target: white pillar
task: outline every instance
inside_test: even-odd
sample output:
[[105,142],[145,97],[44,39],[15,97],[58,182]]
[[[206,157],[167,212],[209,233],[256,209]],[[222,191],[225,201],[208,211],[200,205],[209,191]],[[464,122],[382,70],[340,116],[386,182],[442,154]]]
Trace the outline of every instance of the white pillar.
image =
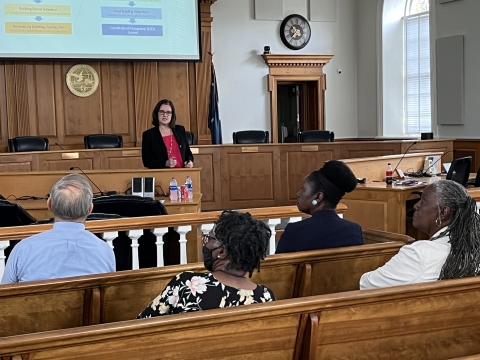
[[132,241],[131,248],[132,246],[132,269],[139,269],[139,265],[138,246],[139,248],[138,240],[143,234],[143,230],[129,230],[128,232],[127,230],[127,235]]
[[0,279],[2,278],[5,271],[5,260],[6,258],[4,250],[10,245],[9,240],[4,240],[6,241],[0,241]]
[[180,264],[186,264],[187,262],[187,251],[186,244],[187,242],[186,235],[192,228],[193,227],[189,225],[187,226],[181,226],[175,227],[175,231],[179,233],[180,237],[179,239],[180,247]]
[[106,232],[101,234],[102,239],[104,239],[111,248],[113,251],[114,247],[113,244],[113,240],[118,237],[118,233],[117,231],[113,231],[111,232]]
[[278,219],[270,219],[266,221],[266,223],[269,227],[271,231],[271,235],[269,245],[269,253],[270,255],[275,254],[276,247],[275,238],[276,231],[275,229],[276,225],[280,224],[281,223],[281,219],[277,218]]
[[165,228],[157,228],[151,229],[151,232],[156,236],[156,240],[157,258],[157,267],[163,267],[164,265],[163,252],[163,246],[164,244],[163,237],[168,231],[168,227],[163,227]]

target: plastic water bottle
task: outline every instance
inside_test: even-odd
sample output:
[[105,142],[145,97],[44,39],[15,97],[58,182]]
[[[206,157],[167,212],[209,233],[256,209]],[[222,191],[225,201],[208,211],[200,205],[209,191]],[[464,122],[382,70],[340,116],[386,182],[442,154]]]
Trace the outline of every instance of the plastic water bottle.
[[190,176],[187,176],[185,183],[186,187],[187,185],[188,193],[188,199],[193,199],[193,184],[191,179]]
[[393,171],[392,167],[390,163],[389,162],[387,167],[386,174],[386,183],[387,185],[391,185],[393,182]]
[[179,191],[178,190],[178,186],[177,182],[175,178],[172,178],[170,182],[169,188],[170,192],[170,200],[173,201],[178,201],[179,197],[178,196]]

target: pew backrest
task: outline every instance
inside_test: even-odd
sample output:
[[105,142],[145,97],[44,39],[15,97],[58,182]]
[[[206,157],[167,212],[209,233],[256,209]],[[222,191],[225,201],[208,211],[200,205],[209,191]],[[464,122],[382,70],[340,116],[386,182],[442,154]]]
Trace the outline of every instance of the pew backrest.
[[272,303],[251,305],[142,320],[136,320],[71,329],[24,335],[0,339],[0,356],[20,355],[22,359],[71,358],[74,353],[76,359],[129,359],[133,358],[152,359],[163,358],[186,359],[230,359],[234,358],[291,359],[427,359],[436,360],[480,354],[480,309],[477,304],[480,293],[480,278],[467,278],[372,290],[357,291],[277,301]]

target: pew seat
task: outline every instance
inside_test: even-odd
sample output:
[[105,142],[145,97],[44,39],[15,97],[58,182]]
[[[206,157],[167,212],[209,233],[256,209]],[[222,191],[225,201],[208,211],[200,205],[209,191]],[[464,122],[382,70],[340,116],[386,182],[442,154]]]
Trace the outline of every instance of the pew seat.
[[[121,321],[134,319],[138,314],[166,285],[177,273],[184,271],[206,271],[201,263],[188,264],[75,277],[5,285],[0,286],[0,307],[5,310],[0,313],[0,337]],[[382,265],[398,252],[401,246],[411,239],[407,235],[390,235],[390,237],[399,241],[358,246],[293,253],[268,256],[261,264],[261,272],[253,274],[252,281],[268,286],[275,294],[277,299],[289,299],[297,297],[353,290],[357,290],[361,275]],[[366,239],[380,234],[374,231],[370,234],[365,232]]]
[[148,319],[135,320],[70,329],[0,338],[0,356],[6,358],[17,355],[24,359],[86,359],[119,360],[136,358],[147,359],[259,359],[380,359],[419,359],[440,360],[480,354],[480,309],[477,304],[480,293],[480,277],[473,277],[381,289],[356,291],[284,300],[274,302]]

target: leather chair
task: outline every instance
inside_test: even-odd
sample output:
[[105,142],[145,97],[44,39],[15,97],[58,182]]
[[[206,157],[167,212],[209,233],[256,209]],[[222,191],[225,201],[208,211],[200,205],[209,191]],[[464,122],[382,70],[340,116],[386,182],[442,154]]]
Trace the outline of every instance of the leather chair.
[[468,157],[459,158],[454,160],[451,164],[450,168],[445,179],[454,181],[464,186],[468,185],[467,184],[470,172],[472,157],[468,155]]
[[308,142],[334,142],[334,132],[329,131],[325,130],[308,130],[310,131],[299,132],[298,135],[297,139],[299,143]]
[[185,132],[187,141],[189,145],[189,146],[196,145],[196,143],[195,134],[193,132],[187,131]]
[[167,211],[164,205],[160,201],[135,195],[112,195],[110,196],[103,196],[95,197],[93,200],[94,209],[95,213],[114,214],[124,217],[140,217],[144,216],[167,215]]
[[123,138],[121,135],[107,134],[93,134],[84,137],[84,141],[85,149],[92,149],[113,148],[123,148]]
[[480,167],[477,171],[477,172],[476,176],[475,181],[470,181],[466,184],[469,185],[473,185],[475,187],[480,187]]
[[233,132],[233,144],[252,144],[265,143],[269,143],[269,132],[260,130],[248,130],[244,131]]
[[49,139],[35,136],[25,136],[23,137],[18,137],[8,140],[8,144],[9,146],[10,152],[20,152],[41,151],[46,151],[50,150]]

